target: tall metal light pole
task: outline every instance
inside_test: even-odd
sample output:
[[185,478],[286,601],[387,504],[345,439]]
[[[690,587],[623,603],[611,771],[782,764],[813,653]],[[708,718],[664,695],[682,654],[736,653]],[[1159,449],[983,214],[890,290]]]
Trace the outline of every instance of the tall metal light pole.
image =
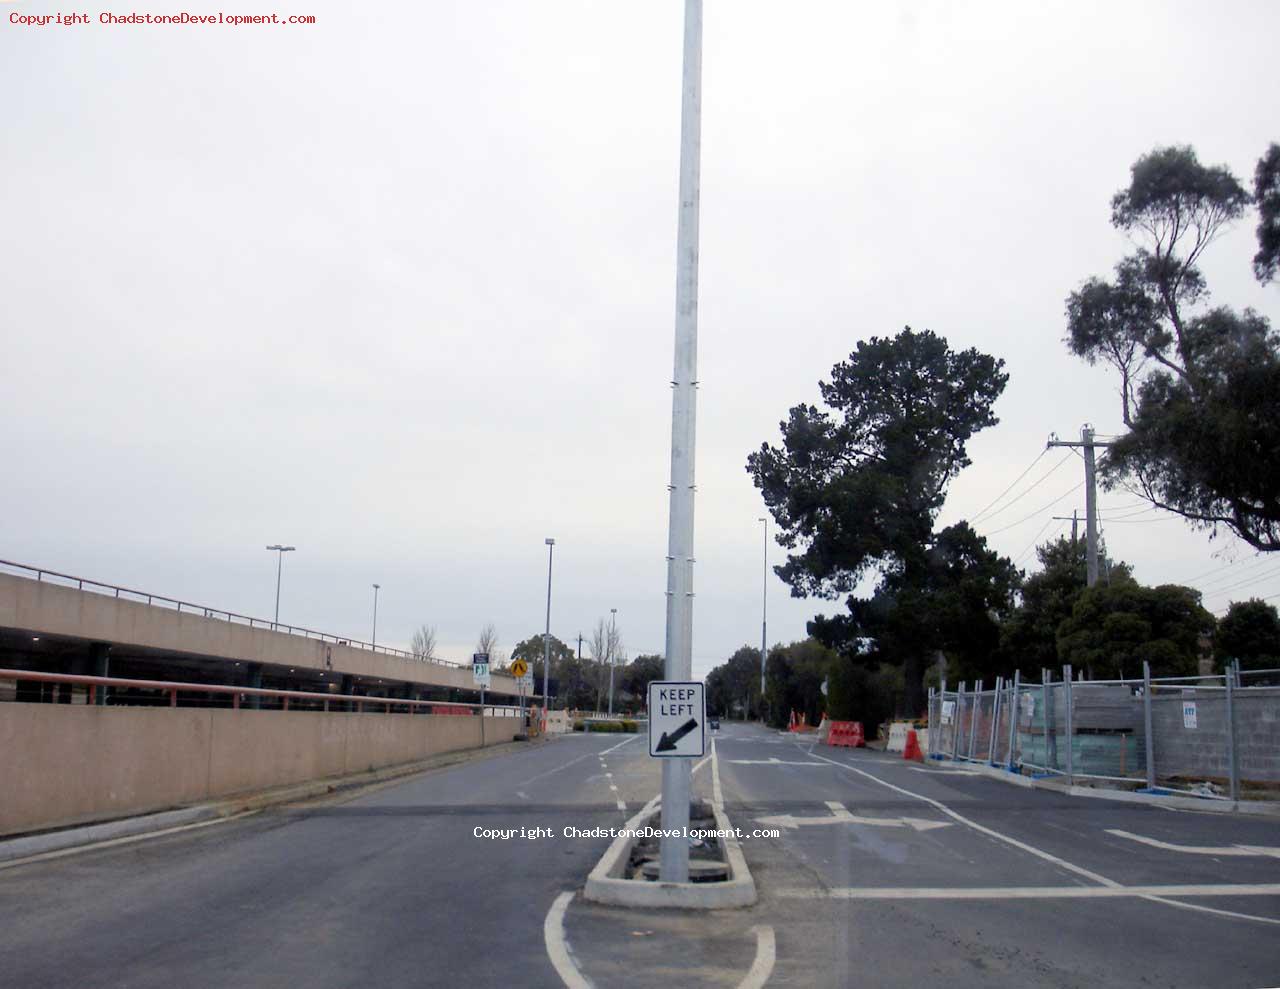
[[767,534],[767,517],[762,517],[757,520],[764,524],[764,571],[762,591],[762,635],[760,676],[761,704],[763,708],[765,689],[766,645],[767,635],[767,582],[768,574],[767,551],[768,547]]
[[286,552],[295,551],[296,547],[277,544],[265,547],[269,551],[278,551],[278,557],[277,590],[276,596],[275,615],[273,622],[273,627],[278,624],[280,592],[282,564],[283,554]]
[[611,608],[611,625],[608,654],[609,658],[609,696],[608,715],[611,719],[613,715],[614,675],[614,668],[615,660],[614,649],[616,641],[616,620],[617,608]]
[[[699,233],[702,0],[686,0],[685,8],[677,256],[676,314],[675,322],[669,526],[665,661],[666,680],[691,680],[694,504],[694,462],[696,431],[697,319]],[[688,759],[672,758],[662,760],[661,825],[666,834],[661,840],[660,879],[665,882],[686,882],[688,878],[689,843],[682,835],[688,826],[690,807],[691,767]]]
[[545,713],[549,706],[548,692],[549,688],[549,668],[550,634],[549,630],[551,607],[552,567],[555,539],[548,536],[544,541],[548,548],[548,569],[547,592],[546,625],[544,636],[544,666],[543,689],[543,709]]
[[374,590],[373,613],[373,621],[371,641],[371,647],[376,647],[376,634],[377,610],[378,592],[380,588],[380,584],[373,582],[372,587]]

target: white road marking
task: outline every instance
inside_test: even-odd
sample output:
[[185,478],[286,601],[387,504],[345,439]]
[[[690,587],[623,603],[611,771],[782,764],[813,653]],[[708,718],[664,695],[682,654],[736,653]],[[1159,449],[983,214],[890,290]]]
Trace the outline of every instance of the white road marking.
[[726,760],[729,764],[738,765],[774,765],[797,766],[816,766],[825,767],[824,763],[812,761],[785,761],[773,758],[762,760],[751,760],[747,759],[739,760]]
[[560,765],[530,777],[525,778],[524,782],[527,784],[555,773],[561,771],[582,760],[590,757],[593,753],[584,753]]
[[1049,853],[979,824],[959,814],[941,802],[890,783],[874,775],[847,764],[821,756],[816,757],[858,774],[894,791],[929,804],[953,819],[973,829],[1081,876],[1107,887],[1119,888],[1120,884],[1099,874],[1075,865]]
[[225,817],[132,835],[41,853],[7,861],[0,863],[0,870],[112,847],[129,844],[173,834],[232,822],[260,812],[257,810],[251,810]]
[[1218,857],[1229,856],[1264,856],[1280,858],[1280,847],[1256,846],[1238,844],[1230,846],[1195,846],[1174,844],[1117,829],[1106,829],[1106,833],[1164,850],[1188,854],[1198,854]]
[[569,904],[575,896],[574,891],[566,891],[557,896],[548,912],[544,921],[544,941],[547,953],[553,965],[565,986],[569,989],[592,989],[592,984],[582,975],[573,958],[564,932],[564,917]]
[[620,742],[601,752],[600,755],[603,756],[636,739],[639,735],[631,735]]
[[935,774],[944,773],[948,775],[973,776],[978,776],[985,775],[980,772],[975,770],[965,770],[951,769],[941,770],[925,768],[925,767],[912,766],[911,769],[917,772]]
[[744,979],[739,985],[737,989],[761,989],[766,983],[772,972],[776,959],[776,943],[774,929],[768,925],[756,925],[749,930],[756,935],[756,954],[752,965]]
[[951,826],[951,822],[942,822],[908,817],[888,818],[870,818],[852,815],[840,802],[828,801],[827,806],[832,812],[831,816],[819,817],[799,817],[792,815],[783,815],[755,818],[756,822],[763,825],[783,827],[792,829],[811,825],[858,824],[887,827],[911,827],[918,832]]
[[712,780],[713,802],[716,807],[723,809],[724,804],[719,771],[716,742],[713,738],[711,745],[711,751],[710,756],[712,768]]
[[1156,896],[1143,897],[1150,901],[1192,911],[1203,912],[1235,919],[1251,920],[1280,926],[1280,919],[1247,914],[1214,908],[1199,904],[1188,903]]
[[890,900],[970,900],[1111,898],[1130,897],[1136,898],[1242,896],[1280,896],[1280,884],[1189,884],[1185,885],[1001,887],[839,887],[827,889],[780,889],[777,895],[785,898],[806,899]]

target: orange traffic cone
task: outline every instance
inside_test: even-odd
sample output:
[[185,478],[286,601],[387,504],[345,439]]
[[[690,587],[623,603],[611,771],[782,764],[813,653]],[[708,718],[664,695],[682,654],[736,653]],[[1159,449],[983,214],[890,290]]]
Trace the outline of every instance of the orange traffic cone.
[[908,729],[903,755],[903,759],[924,762],[923,754],[918,741],[917,733],[915,729]]

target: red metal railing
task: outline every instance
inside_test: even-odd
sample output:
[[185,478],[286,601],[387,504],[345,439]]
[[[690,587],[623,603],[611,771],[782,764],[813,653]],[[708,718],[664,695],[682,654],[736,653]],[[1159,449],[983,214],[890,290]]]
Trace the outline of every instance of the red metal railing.
[[322,701],[324,711],[328,711],[332,702],[354,705],[356,712],[363,712],[366,705],[381,706],[388,714],[395,708],[406,708],[412,713],[474,716],[491,709],[496,716],[513,716],[519,708],[503,705],[483,705],[449,701],[429,701],[262,688],[215,684],[198,684],[170,681],[63,674],[0,668],[0,680],[9,680],[85,686],[89,689],[89,705],[95,702],[97,689],[111,686],[163,692],[168,694],[171,707],[177,707],[177,696],[180,692],[231,695],[233,709],[240,709],[242,697],[260,697],[281,698],[283,710],[290,710],[290,700]]
[[0,559],[0,566],[35,574],[35,580],[40,583],[47,577],[74,583],[78,589],[101,593],[109,592],[118,600],[123,593],[127,599],[145,600],[147,604],[155,606],[174,606],[179,613],[185,608],[187,612],[209,618],[245,624],[252,628],[261,628],[390,655],[457,668],[465,668],[466,664],[461,664],[439,659],[426,659],[408,651],[387,647],[304,628],[199,605],[161,595],[141,591],[11,561]]

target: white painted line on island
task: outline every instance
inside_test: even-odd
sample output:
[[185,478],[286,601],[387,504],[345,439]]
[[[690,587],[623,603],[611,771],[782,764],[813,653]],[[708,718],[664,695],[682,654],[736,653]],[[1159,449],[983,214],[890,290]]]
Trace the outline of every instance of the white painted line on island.
[[574,960],[565,935],[564,918],[569,904],[576,895],[572,890],[558,894],[544,920],[544,942],[549,959],[567,989],[592,989],[592,985],[581,973]]
[[737,989],[762,989],[772,973],[776,959],[776,942],[774,930],[770,925],[756,925],[749,930],[755,934],[757,944],[755,957],[752,965],[746,976]]

